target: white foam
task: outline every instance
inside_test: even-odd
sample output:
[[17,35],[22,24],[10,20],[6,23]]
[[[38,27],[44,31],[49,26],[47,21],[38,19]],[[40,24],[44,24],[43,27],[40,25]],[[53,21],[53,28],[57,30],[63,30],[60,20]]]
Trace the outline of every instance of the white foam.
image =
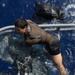
[[71,17],[75,16],[75,4],[69,4],[65,9],[65,16],[67,17]]

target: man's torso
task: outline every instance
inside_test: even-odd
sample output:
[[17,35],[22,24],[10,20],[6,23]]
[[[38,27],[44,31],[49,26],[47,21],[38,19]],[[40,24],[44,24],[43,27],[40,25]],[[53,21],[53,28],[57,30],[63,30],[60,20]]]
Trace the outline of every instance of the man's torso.
[[46,32],[42,29],[36,25],[36,24],[29,20],[28,21],[28,26],[30,27],[30,31],[28,32],[29,36],[25,39],[26,43],[30,44],[43,43],[52,43],[54,41],[54,37],[50,34]]

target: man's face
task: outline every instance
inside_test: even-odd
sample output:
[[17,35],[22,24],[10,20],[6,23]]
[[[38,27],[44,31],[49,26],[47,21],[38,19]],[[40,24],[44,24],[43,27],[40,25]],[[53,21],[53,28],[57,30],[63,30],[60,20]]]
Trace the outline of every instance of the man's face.
[[23,35],[26,31],[27,28],[26,27],[22,29],[23,28],[17,27],[15,25],[15,29],[19,34]]

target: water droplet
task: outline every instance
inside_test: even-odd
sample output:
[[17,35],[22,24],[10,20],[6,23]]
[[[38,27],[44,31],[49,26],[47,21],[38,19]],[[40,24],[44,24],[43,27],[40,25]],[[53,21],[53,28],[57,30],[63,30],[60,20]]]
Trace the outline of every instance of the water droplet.
[[2,7],[5,7],[5,3],[4,4],[3,2]]

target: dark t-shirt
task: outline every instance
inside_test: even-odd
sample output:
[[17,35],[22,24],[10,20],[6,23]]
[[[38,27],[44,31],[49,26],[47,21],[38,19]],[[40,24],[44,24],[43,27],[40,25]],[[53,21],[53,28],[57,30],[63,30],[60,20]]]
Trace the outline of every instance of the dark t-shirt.
[[26,41],[27,45],[40,44],[41,43],[46,45],[46,47],[47,51],[51,54],[56,54],[60,52],[55,52],[56,53],[52,52],[53,50],[56,51],[58,48],[59,50],[59,42],[58,38],[47,32],[46,32],[33,22],[29,20],[27,20],[28,24],[27,33],[26,32],[24,36],[25,40],[25,43]]

